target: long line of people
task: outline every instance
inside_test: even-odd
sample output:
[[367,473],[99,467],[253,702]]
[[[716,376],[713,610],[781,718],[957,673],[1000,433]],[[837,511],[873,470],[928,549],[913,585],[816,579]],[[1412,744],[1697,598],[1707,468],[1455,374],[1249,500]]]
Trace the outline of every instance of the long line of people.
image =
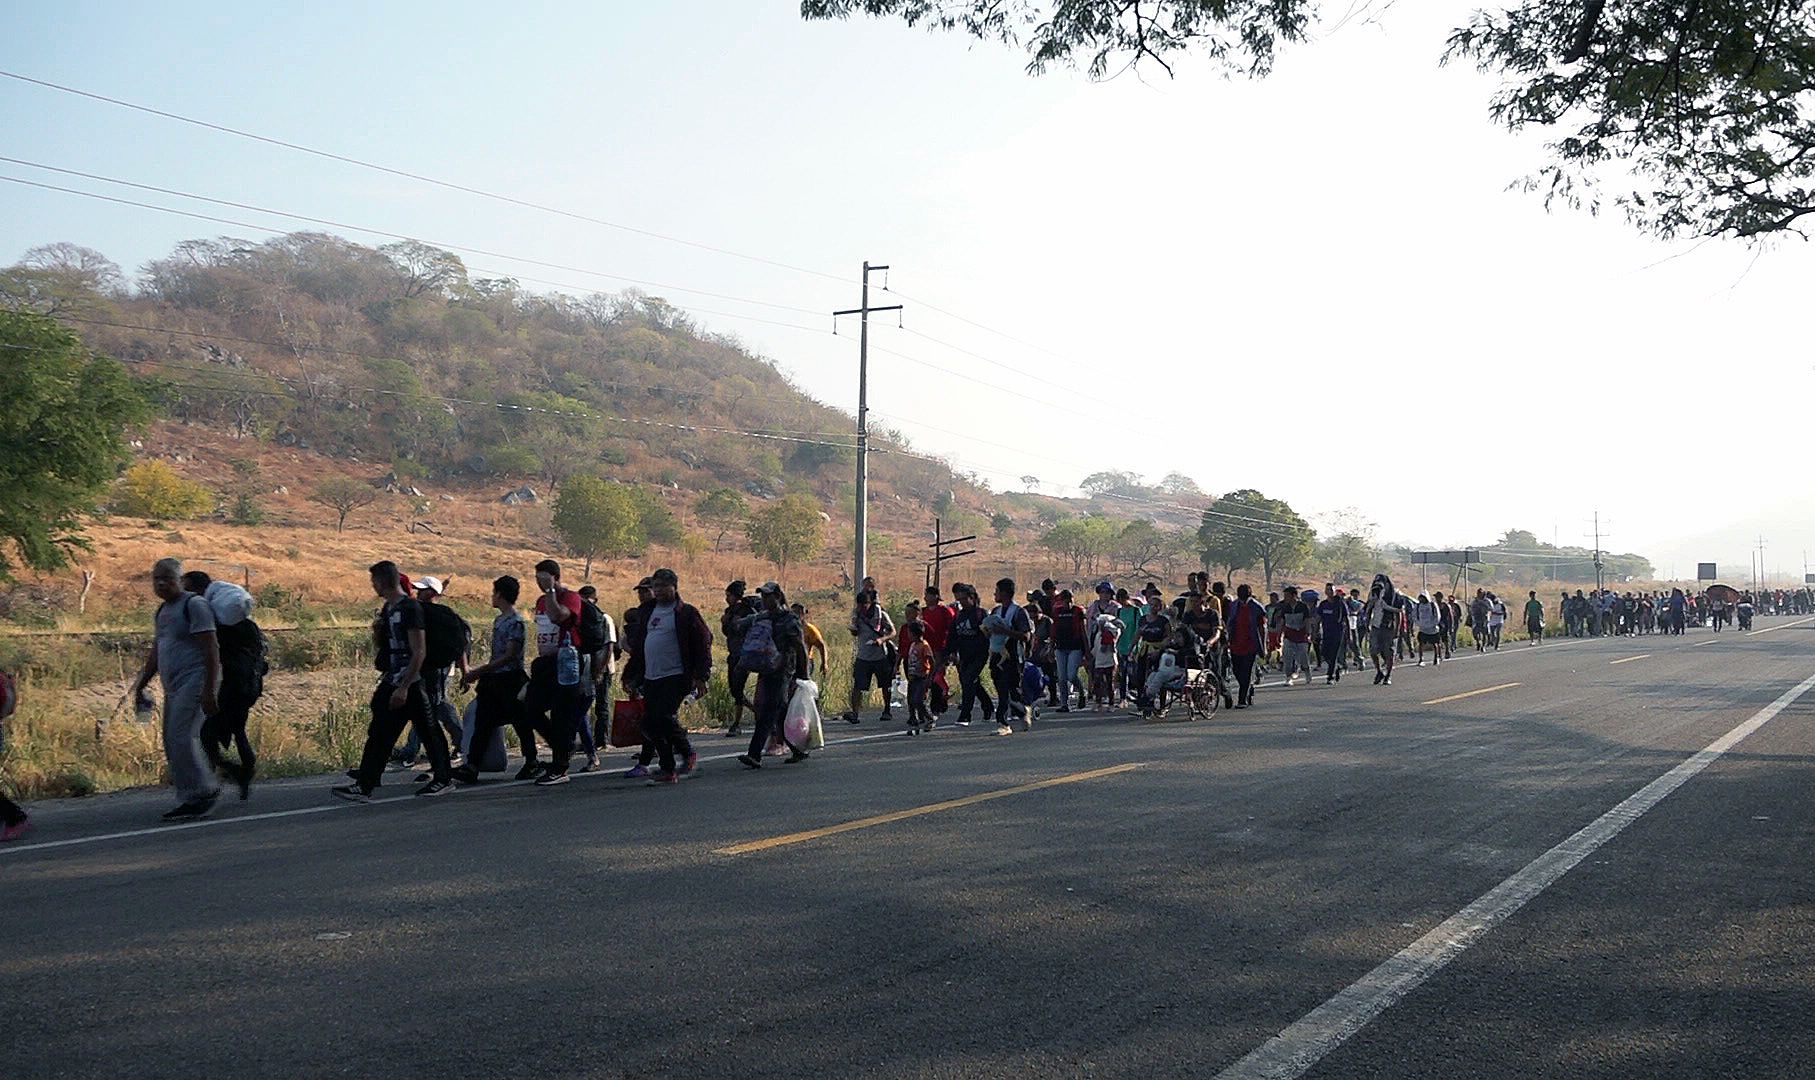
[[[910,736],[931,732],[956,708],[952,724],[992,723],[998,736],[1032,728],[1041,711],[1130,709],[1148,714],[1193,671],[1208,671],[1225,705],[1247,709],[1268,673],[1288,688],[1322,670],[1327,685],[1372,661],[1375,685],[1390,685],[1399,661],[1439,664],[1452,659],[1466,627],[1478,652],[1499,649],[1511,614],[1504,599],[1482,587],[1468,603],[1439,591],[1407,596],[1383,573],[1367,589],[1285,587],[1263,600],[1195,572],[1171,602],[1151,580],[1136,592],[1100,580],[1089,603],[1049,579],[1022,598],[1012,577],[996,581],[988,604],[975,586],[956,582],[949,602],[934,585],[892,617],[870,577],[857,590],[847,628],[854,646],[844,720],[858,725],[871,692],[883,694],[879,722],[890,723],[899,704]],[[443,599],[447,584],[435,576],[410,577],[388,559],[369,567],[370,585],[382,604],[371,625],[376,681],[361,761],[331,793],[352,802],[370,802],[388,771],[411,770],[425,753],[429,769],[412,775],[415,795],[437,798],[507,768],[504,731],[513,730],[524,760],[514,778],[548,788],[567,783],[577,744],[585,772],[599,770],[608,747],[639,745],[637,761],[624,775],[659,787],[695,775],[700,760],[680,710],[708,692],[716,638],[701,611],[681,598],[677,573],[659,569],[635,585],[636,603],[615,620],[601,609],[595,588],[568,589],[554,559],[534,566],[535,602],[523,613],[523,583],[508,574],[491,582],[492,621],[486,662],[472,664],[472,629]],[[266,646],[245,591],[165,558],[154,565],[155,636],[129,693],[146,720],[154,707],[145,689],[155,676],[163,687],[163,741],[177,804],[166,820],[195,820],[213,811],[223,776],[248,798],[258,762],[245,728],[267,673]],[[814,747],[783,719],[829,659],[824,635],[774,581],[751,592],[738,580],[726,587],[719,619],[731,713],[727,735],[740,735],[746,712],[754,730],[739,763],[760,770],[766,760],[805,761]],[[1682,633],[1685,626],[1749,624],[1754,613],[1815,612],[1810,589],[1739,593],[1719,587],[1701,592],[1564,592],[1553,623],[1533,590],[1520,614],[1527,641],[1536,646],[1555,622],[1570,636]],[[0,826],[10,840],[30,827],[19,807],[0,804]],[[475,691],[464,719],[447,697],[456,672],[461,691]],[[10,681],[0,684],[0,709],[10,709],[17,696]]]

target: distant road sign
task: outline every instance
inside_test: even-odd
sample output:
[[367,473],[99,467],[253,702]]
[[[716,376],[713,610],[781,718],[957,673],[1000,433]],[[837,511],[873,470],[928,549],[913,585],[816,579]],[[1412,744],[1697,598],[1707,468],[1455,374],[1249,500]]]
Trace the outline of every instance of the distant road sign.
[[1716,563],[1698,563],[1697,581],[1712,581],[1717,579]]
[[1815,584],[1815,574],[1805,573],[1805,584]]
[[1413,552],[1411,561],[1414,565],[1421,564],[1462,564],[1479,563],[1481,560],[1479,551],[1474,549],[1465,550],[1431,551]]

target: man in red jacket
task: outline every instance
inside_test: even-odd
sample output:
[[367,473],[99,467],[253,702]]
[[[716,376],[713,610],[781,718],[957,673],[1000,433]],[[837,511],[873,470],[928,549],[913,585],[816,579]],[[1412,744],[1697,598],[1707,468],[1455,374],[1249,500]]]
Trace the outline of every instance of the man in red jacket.
[[1267,618],[1264,608],[1254,599],[1249,585],[1243,583],[1237,587],[1235,602],[1231,604],[1226,622],[1230,658],[1239,687],[1235,708],[1251,707],[1254,691],[1254,667],[1265,646]]
[[[925,628],[924,639],[935,657],[943,658],[950,642],[950,631],[956,616],[956,609],[943,603],[938,586],[928,585],[924,592],[924,605],[919,617]],[[936,716],[943,716],[949,705],[949,689],[943,661],[937,664],[930,688],[930,712]]]
[[678,716],[680,708],[689,695],[704,695],[711,668],[712,633],[697,609],[679,598],[677,574],[663,567],[650,576],[651,597],[638,608],[641,617],[626,642],[632,655],[625,674],[626,685],[638,686],[645,701],[644,736],[659,754],[660,770],[649,781],[650,785],[672,783],[696,770],[698,757]]

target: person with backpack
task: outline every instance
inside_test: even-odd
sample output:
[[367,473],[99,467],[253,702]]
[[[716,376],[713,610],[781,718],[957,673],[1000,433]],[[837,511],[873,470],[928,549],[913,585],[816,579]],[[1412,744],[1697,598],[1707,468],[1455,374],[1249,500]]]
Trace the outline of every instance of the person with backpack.
[[1268,618],[1265,609],[1253,596],[1249,585],[1244,583],[1237,586],[1236,597],[1225,624],[1231,664],[1238,686],[1234,708],[1252,707],[1255,685],[1255,667],[1265,650]]
[[198,820],[210,814],[220,794],[200,741],[206,717],[218,711],[221,668],[214,612],[202,597],[186,592],[181,585],[182,562],[175,558],[159,559],[152,571],[152,589],[162,602],[155,616],[155,637],[129,693],[137,705],[149,709],[146,687],[154,675],[160,679],[164,695],[163,738],[166,762],[180,804],[162,816],[167,821]]
[[421,685],[421,672],[426,664],[427,650],[422,605],[405,588],[406,579],[394,561],[384,560],[372,565],[369,572],[372,589],[385,601],[376,623],[381,647],[375,660],[382,674],[370,702],[371,720],[359,767],[354,770],[351,783],[331,789],[333,795],[349,801],[367,803],[380,784],[384,764],[405,726],[413,727],[427,749],[431,765],[431,779],[417,790],[417,796],[436,797],[452,792],[450,749],[443,731],[431,713]]
[[727,683],[733,702],[732,722],[725,733],[727,738],[740,734],[742,717],[747,708],[754,717],[755,710],[747,695],[749,673],[742,671],[738,665],[744,629],[761,610],[754,598],[747,596],[747,583],[740,578],[729,583],[724,590],[725,605],[720,617],[720,628],[727,647]]
[[[471,646],[471,629],[462,616],[441,601],[446,591],[446,584],[436,576],[426,575],[413,581],[411,588],[422,608],[427,652],[420,683],[431,714],[447,736],[453,766],[462,765],[460,750],[462,734],[458,713],[447,699],[447,686],[451,671],[458,668],[464,679]],[[421,742],[413,730],[394,760],[406,767],[413,765],[420,754]],[[416,777],[418,782],[426,782],[430,773]]]
[[[0,843],[10,842],[21,839],[32,829],[28,814],[17,804],[0,792]],[[4,752],[7,723],[16,712],[19,692],[16,678],[0,670],[0,752]]]
[[1020,697],[1024,676],[1023,665],[1033,661],[1024,659],[1032,636],[1032,627],[1027,611],[1015,603],[1016,585],[1014,579],[1005,577],[997,582],[995,593],[996,605],[985,618],[982,627],[989,639],[989,665],[992,682],[997,692],[996,708],[997,736],[1012,735],[1009,719],[1012,710],[1018,703],[1024,707],[1024,719],[1030,732],[1037,698]]
[[547,558],[534,566],[539,595],[533,611],[537,654],[531,662],[526,701],[530,725],[541,732],[550,748],[549,764],[534,781],[537,786],[554,786],[569,783],[568,771],[578,727],[584,722],[588,704],[582,688],[586,676],[579,646],[579,627],[582,603],[578,593],[562,586],[560,564]]
[[736,759],[747,768],[761,769],[763,754],[771,739],[781,740],[790,752],[784,763],[796,763],[809,757],[804,747],[787,739],[784,721],[797,684],[808,677],[806,647],[799,618],[792,612],[780,584],[769,580],[759,587],[757,597],[762,610],[745,624],[736,663],[755,677],[754,730],[747,752]]
[[[262,695],[264,677],[269,671],[267,645],[260,628],[248,615],[230,623],[216,610],[216,633],[222,669],[218,711],[204,720],[201,739],[203,751],[214,771],[227,775],[237,785],[241,801],[248,799],[257,759],[247,734],[248,714]],[[184,590],[207,599],[214,582],[206,572],[189,570],[181,576]],[[222,752],[229,745],[236,746],[238,762],[226,761]]]
[[1421,592],[1414,604],[1412,614],[1416,627],[1418,652],[1415,666],[1424,667],[1424,653],[1427,647],[1432,651],[1433,666],[1442,665],[1442,633],[1443,611],[1440,604],[1427,593]]
[[645,742],[655,747],[662,771],[650,777],[649,784],[671,784],[697,770],[698,757],[679,718],[680,707],[689,696],[704,696],[710,675],[712,635],[698,609],[682,600],[678,591],[678,574],[664,567],[651,575],[651,599],[642,604],[633,632],[626,640],[630,658],[625,671],[626,687],[641,694],[645,700],[644,726]]
[[876,594],[867,591],[858,593],[849,626],[849,632],[855,640],[849,707],[844,718],[850,724],[860,723],[859,713],[869,688],[873,685],[882,693],[884,705],[879,721],[887,724],[892,718],[890,690],[894,667],[892,648],[896,629],[889,615],[879,604]]
[[620,653],[617,628],[613,620],[597,603],[597,589],[588,583],[579,590],[582,601],[581,628],[581,648],[587,652],[592,664],[593,718],[592,739],[596,752],[589,756],[586,771],[594,771],[598,766],[598,757],[610,744],[611,716],[614,702],[613,685]]
[[517,781],[534,779],[540,771],[534,733],[527,721],[519,696],[528,678],[524,669],[528,632],[527,624],[515,606],[521,594],[520,581],[509,574],[494,580],[490,605],[497,610],[490,636],[490,651],[487,663],[466,669],[461,678],[461,691],[477,684],[474,724],[465,763],[452,771],[455,780],[464,784],[478,783],[484,753],[499,728],[508,725],[515,729],[525,762],[516,776]]

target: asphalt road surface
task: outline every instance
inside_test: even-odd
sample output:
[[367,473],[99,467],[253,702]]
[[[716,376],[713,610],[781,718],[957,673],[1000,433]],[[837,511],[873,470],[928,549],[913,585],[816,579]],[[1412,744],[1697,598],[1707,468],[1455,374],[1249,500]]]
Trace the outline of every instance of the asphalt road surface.
[[1353,674],[1335,687],[1263,688],[1256,708],[1178,725],[1084,712],[997,739],[982,725],[912,739],[842,724],[809,763],[745,772],[730,740],[706,739],[703,775],[670,789],[596,775],[553,790],[495,783],[443,798],[355,806],[330,799],[327,779],[267,784],[197,827],[159,827],[162,792],[36,806],[37,833],[0,851],[0,1069],[5,1077],[622,1076],[1148,1077],[1815,1076],[1815,802],[1808,797],[1815,705],[1815,620],[1761,619],[1756,632],[1516,645],[1434,669],[1402,667],[1390,688]]

